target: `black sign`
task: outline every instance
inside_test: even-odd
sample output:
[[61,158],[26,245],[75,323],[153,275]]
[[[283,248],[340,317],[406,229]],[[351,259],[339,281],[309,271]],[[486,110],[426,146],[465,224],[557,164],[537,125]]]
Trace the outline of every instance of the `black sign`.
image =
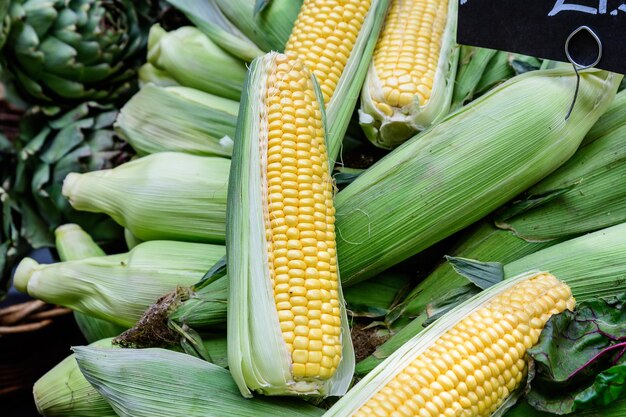
[[626,73],[626,0],[451,0],[460,1],[459,9],[457,39],[460,44],[496,49],[549,59],[567,62],[566,46],[572,60],[581,68],[598,61],[596,67],[620,73]]

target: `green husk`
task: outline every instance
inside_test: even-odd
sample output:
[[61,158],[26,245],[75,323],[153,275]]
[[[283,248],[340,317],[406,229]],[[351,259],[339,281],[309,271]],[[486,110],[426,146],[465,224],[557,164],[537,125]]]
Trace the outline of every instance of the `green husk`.
[[537,275],[537,272],[527,272],[499,283],[483,291],[455,308],[443,316],[418,335],[416,335],[404,344],[383,362],[362,379],[349,392],[327,411],[324,417],[340,417],[352,415],[368,400],[388,383],[411,362],[435,343],[440,337],[466,317],[482,307],[489,302],[514,286]]
[[[55,231],[55,245],[61,261],[68,261],[77,260],[94,257],[105,256],[104,252],[82,228],[75,224],[66,224],[58,227]],[[123,332],[125,328],[114,324],[108,321],[89,316],[80,312],[74,312],[74,318],[85,339],[90,343],[103,339],[116,336]]]
[[[622,292],[626,290],[626,281],[623,277],[626,273],[626,260],[623,255],[626,250],[626,222],[612,227],[569,240],[531,254],[520,259],[504,265],[505,277],[511,277],[530,269],[541,269],[551,273],[568,285],[577,301],[589,300]],[[411,324],[380,346],[374,354],[356,366],[356,375],[362,375],[366,373],[401,346],[404,341],[423,330],[422,324],[428,319],[428,313],[424,312],[415,318]]]
[[454,89],[459,55],[459,47],[456,43],[456,32],[458,1],[449,1],[447,19],[443,31],[439,58],[431,95],[425,104],[421,106],[417,95],[411,104],[402,108],[392,107],[393,113],[390,117],[376,107],[375,101],[383,101],[384,97],[380,81],[373,62],[370,63],[368,72],[361,93],[361,106],[359,110],[359,121],[368,139],[376,146],[387,149],[396,148],[417,133],[442,120],[449,112]]
[[[278,316],[267,264],[267,248],[262,191],[265,186],[261,173],[267,170],[267,161],[261,151],[267,147],[266,102],[269,75],[276,64],[278,53],[270,53],[253,61],[246,83],[246,88],[242,97],[229,183],[227,222],[227,268],[230,284],[228,303],[228,360],[232,375],[243,396],[251,397],[253,391],[271,395],[312,395],[316,396],[343,395],[351,382],[354,364],[354,354],[350,338],[342,337],[342,358],[334,374],[328,380],[312,379],[295,380],[291,372],[292,359],[280,330]],[[339,297],[342,334],[349,335],[349,329],[345,307],[339,286]],[[323,100],[315,76],[311,73],[311,79],[315,88],[324,128],[327,129]]]
[[353,317],[382,317],[386,315],[397,300],[399,296],[403,295],[403,292],[410,288],[411,282],[413,277],[411,275],[401,271],[394,271],[390,270],[383,273],[374,279],[357,284],[343,290],[347,306],[348,314]]
[[199,155],[230,157],[231,153],[239,103],[235,101],[190,88],[177,86],[169,87],[161,87],[153,85],[147,85],[131,98],[120,111],[115,126],[120,135],[141,155],[167,151],[180,152]]
[[542,65],[542,61],[537,58],[529,56],[501,51],[497,51],[488,64],[483,73],[480,80],[475,89],[475,94],[479,95],[484,93],[495,86],[507,80],[516,75],[519,75],[529,71],[540,69]]
[[612,133],[613,130],[624,126],[626,119],[626,94],[622,89],[616,96],[610,107],[594,125],[589,131],[582,143],[583,147],[599,138]]
[[[522,240],[509,233],[496,228],[487,221],[482,220],[464,232],[459,243],[449,252],[449,256],[475,259],[485,261],[497,261],[503,263],[508,263],[558,243],[560,241],[535,243],[530,243]],[[467,284],[467,280],[456,273],[449,262],[443,261],[407,295],[406,299],[391,312],[387,319],[390,323],[402,316],[414,317],[423,312],[427,305],[455,289]]]
[[236,385],[228,371],[218,366],[184,354],[160,349],[141,349],[107,350],[88,347],[74,347],[74,353],[79,366],[86,378],[106,399],[120,417],[169,417],[173,416],[206,417],[241,416],[258,417],[258,416],[295,417],[321,416],[324,411],[302,401],[282,398],[262,398],[246,399],[242,398]]
[[[187,299],[182,301],[167,317],[182,326],[186,325],[195,329],[214,328],[224,327],[227,315],[227,300],[229,288],[228,276],[223,276],[198,289],[192,288]],[[382,274],[377,278],[351,287],[344,290],[344,295],[347,305],[347,311],[350,316],[373,317],[384,316],[389,310],[398,297],[406,290],[411,278],[407,273],[390,271]]]
[[[80,372],[73,353],[58,364],[37,380],[33,387],[34,402],[40,415],[47,417],[63,417],[67,416],[78,417],[116,417],[117,415],[106,401],[91,385]],[[96,348],[113,348],[112,339],[104,339],[93,343],[89,346]]]
[[384,23],[390,0],[372,0],[369,9],[347,63],[340,77],[330,102],[326,103],[327,127],[328,135],[327,139],[329,160],[331,168],[340,157],[342,141],[348,128],[359,96],[359,92],[367,78],[369,72],[368,68],[372,59],[377,40]]
[[168,0],[169,3],[186,15],[189,20],[224,50],[233,55],[245,61],[249,61],[261,55],[265,52],[256,45],[240,30],[232,23],[228,19],[220,9],[217,4],[216,0],[199,1],[195,0]]
[[279,0],[263,1],[264,5],[259,11],[258,2],[247,0],[213,0],[228,19],[232,22],[250,39],[264,51],[272,51],[283,52],[286,43],[291,33],[295,21],[302,5],[302,0]]
[[143,241],[139,239],[135,236],[128,229],[124,229],[124,239],[128,249],[129,250],[133,249],[136,246],[143,242]]
[[92,316],[112,322],[121,326],[130,327],[142,316],[144,311],[160,297],[178,287],[187,287],[197,282],[212,265],[225,254],[224,246],[184,242],[166,241],[152,241],[140,244],[128,253],[44,265],[40,265],[30,258],[26,258],[19,264],[15,274],[14,284],[17,289],[46,302],[63,305]]
[[460,48],[460,55],[455,82],[454,83],[454,90],[452,98],[451,110],[454,111],[461,107],[466,102],[471,100],[481,79],[482,76],[492,59],[498,51],[490,49],[462,45]]
[[155,67],[151,63],[146,63],[138,69],[138,76],[141,89],[147,85],[152,84],[157,85],[162,87],[177,86],[180,84],[166,72]]
[[154,24],[150,30],[148,41],[148,49],[147,64],[171,78],[181,85],[233,100],[239,100],[246,73],[246,67],[244,62],[225,52],[197,28],[188,26],[182,27],[167,33],[160,25]]
[[344,283],[352,284],[370,278],[385,269],[417,253],[483,217],[547,175],[568,159],[574,152],[587,132],[613,100],[621,76],[596,70],[581,72],[578,98],[569,119],[565,120],[571,101],[577,78],[572,70],[557,69],[544,71],[532,71],[512,79],[489,92],[391,153],[365,172],[336,196],[338,249]]
[[[452,252],[452,256],[508,263],[534,252],[587,232],[591,232],[626,221],[626,189],[617,186],[626,175],[626,145],[623,139],[626,134],[626,113],[623,109],[626,99],[626,91],[619,93],[609,109],[592,128],[592,141],[585,138],[584,143],[566,163],[527,192],[529,196],[500,211],[493,219],[481,222],[463,236],[461,242]],[[447,263],[442,263],[408,295],[409,300],[405,313],[413,316],[420,313],[426,305],[454,288],[464,284],[464,280],[457,275]]]
[[72,173],[66,177],[63,187],[63,193],[76,210],[106,213],[140,239],[145,241],[164,239],[218,243],[224,243],[227,188],[230,160],[217,157],[204,157],[172,152],[161,152],[132,161],[111,170],[104,170],[81,174]]
[[[47,417],[63,416],[80,417],[116,417],[117,415],[105,399],[85,378],[79,370],[74,353],[50,370],[37,381],[33,388],[34,400],[40,414]],[[203,337],[202,344],[209,356],[211,362],[222,367],[226,367],[226,338],[222,336]],[[115,347],[111,339],[103,339],[91,344],[90,347],[110,349]],[[147,370],[148,374],[153,371]],[[159,376],[152,374],[155,378]]]
[[183,301],[168,317],[181,325],[187,325],[193,328],[204,328],[225,327],[227,316],[227,303],[229,288],[229,284],[228,277],[225,276],[196,291],[193,291],[189,294],[188,299]]

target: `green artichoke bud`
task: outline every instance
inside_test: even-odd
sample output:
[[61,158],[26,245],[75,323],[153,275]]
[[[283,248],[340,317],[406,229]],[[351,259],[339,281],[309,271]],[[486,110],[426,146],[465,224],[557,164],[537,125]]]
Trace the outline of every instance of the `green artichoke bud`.
[[112,127],[118,111],[92,102],[87,102],[59,116],[48,118],[42,109],[35,108],[27,115],[21,124],[21,130],[18,142],[18,154],[17,171],[14,181],[14,187],[20,201],[32,203],[39,221],[27,221],[24,226],[26,237],[36,234],[42,238],[35,240],[28,238],[32,247],[54,246],[53,229],[65,223],[77,223],[87,231],[97,242],[106,243],[121,241],[124,231],[106,216],[75,211],[61,193],[63,180],[71,172],[82,172],[111,168],[129,159],[132,153],[130,147],[118,138]]
[[0,51],[5,44],[10,26],[10,18],[8,12],[10,4],[10,0],[0,0]]
[[182,86],[190,87],[223,97],[235,100],[239,100],[245,79],[247,70],[244,62],[234,57],[223,50],[207,36],[195,27],[186,26],[167,33],[160,25],[154,25],[150,30],[148,45],[148,64],[161,71]]
[[11,5],[9,12],[11,26],[4,52],[8,70],[13,73],[22,92],[35,101],[58,105],[91,100],[103,102],[113,102],[131,93],[135,82],[135,72],[130,62],[145,44],[132,0],[48,0],[15,0]]

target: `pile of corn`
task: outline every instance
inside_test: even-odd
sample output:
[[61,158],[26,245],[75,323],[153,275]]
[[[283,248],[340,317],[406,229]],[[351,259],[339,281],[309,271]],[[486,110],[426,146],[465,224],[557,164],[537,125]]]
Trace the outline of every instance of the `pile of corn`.
[[[26,257],[17,268],[14,286],[35,298],[72,308],[90,346],[80,348],[35,383],[34,396],[40,414],[47,416],[500,416],[522,394],[529,368],[526,350],[534,345],[551,315],[575,308],[576,301],[625,292],[626,254],[626,189],[619,184],[626,171],[626,93],[617,93],[622,76],[593,68],[576,74],[570,67],[506,53],[458,46],[455,42],[457,1],[325,0],[255,2],[250,0],[170,1],[195,24],[167,32],[158,25],[151,29],[146,63],[140,71],[141,89],[122,109],[115,126],[140,157],[113,169],[66,176],[62,192],[76,210],[105,213],[126,229],[128,253],[106,255],[78,225],[64,225],[55,232],[61,262],[44,266]],[[446,262],[419,282],[392,269],[403,261],[435,256],[428,249],[456,233],[456,246],[446,254],[504,263],[505,280],[468,298],[425,328],[430,304],[467,284]],[[341,149],[359,97],[358,121],[370,143],[391,151],[338,192],[332,177],[349,151]],[[355,357],[350,328],[363,316],[369,317],[371,338],[387,332],[388,341],[375,343],[372,357]],[[517,59],[537,69],[517,75],[511,63]],[[618,402],[601,415],[625,415],[625,404]],[[578,91],[570,117],[566,118],[576,87]],[[337,402],[315,399],[342,396]]]

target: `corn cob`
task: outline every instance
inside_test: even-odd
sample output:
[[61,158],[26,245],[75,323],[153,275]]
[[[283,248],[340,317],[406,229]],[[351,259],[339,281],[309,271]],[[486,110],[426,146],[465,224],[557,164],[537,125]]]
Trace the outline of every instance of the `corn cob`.
[[251,390],[269,394],[297,394],[340,395],[346,391],[352,375],[353,355],[339,281],[335,246],[333,192],[325,140],[324,105],[314,77],[303,64],[284,55],[271,53],[254,61],[247,82],[247,90],[242,98],[229,184],[227,261],[230,284],[228,318],[229,362],[233,377],[244,396],[251,396]]
[[173,241],[152,241],[141,244],[128,253],[90,258],[81,260],[42,265],[30,258],[26,258],[19,264],[15,273],[14,284],[17,289],[39,299],[55,304],[63,305],[92,316],[106,320],[121,326],[130,327],[141,317],[144,311],[160,297],[179,286],[189,286],[200,280],[205,272],[218,260],[224,256],[225,251],[223,246]]
[[285,417],[304,417],[321,416],[324,411],[297,399],[274,399],[262,398],[246,399],[242,398],[228,371],[214,364],[180,353],[159,349],[118,349],[114,350],[85,347],[74,347],[75,356],[81,371],[89,382],[104,396],[118,415],[122,417],[161,417],[184,416],[220,417],[229,416],[254,417],[262,416]]
[[[117,415],[105,399],[85,378],[79,369],[73,353],[51,369],[36,382],[33,388],[34,401],[40,414],[47,417],[63,416],[80,417],[116,417]],[[226,352],[226,339],[222,336],[204,336],[202,342],[203,346],[209,354],[211,362],[222,367],[226,366],[225,360]],[[89,347],[109,349],[116,347],[109,338],[92,343]],[[144,370],[151,374],[151,370]],[[160,376],[154,374],[155,379]]]
[[576,83],[576,76],[572,70],[556,69],[547,71],[533,71],[514,78],[496,88],[379,161],[338,194],[335,201],[337,210],[337,241],[344,283],[352,284],[369,278],[480,219],[550,173],[569,158],[579,145],[585,134],[613,100],[621,76],[601,71],[582,72],[578,99],[569,120],[565,119]]
[[[104,252],[82,228],[75,224],[66,224],[58,227],[55,231],[55,246],[58,254],[61,261],[69,261],[95,257],[105,256]],[[75,320],[84,337],[89,343],[121,334],[126,328],[118,326],[108,321],[96,318],[76,311],[74,315]]]
[[393,0],[382,33],[379,38],[361,95],[360,121],[369,140],[377,146],[389,149],[395,148],[418,132],[441,120],[449,111],[453,90],[458,58],[458,48],[455,43],[456,29],[457,2],[444,0],[417,1],[413,0]]
[[389,0],[350,0],[342,2],[331,0],[305,0],[299,14],[285,48],[286,54],[303,62],[315,75],[319,83],[327,113],[328,151],[331,168],[340,150],[341,143],[352,115],[358,96],[358,91],[363,83],[369,62],[389,4]]
[[[231,153],[239,102],[206,93],[190,88],[177,86],[163,87],[148,85],[143,88],[128,101],[121,110],[115,123],[116,131],[141,155],[169,151],[209,156],[219,156],[230,157]],[[165,113],[162,109],[169,109]]]
[[[626,101],[626,92],[620,92],[607,112],[599,119],[572,158],[557,170],[529,190],[529,194],[538,196],[513,205],[509,210],[512,214],[506,217],[506,211],[497,216],[496,222],[483,221],[466,233],[459,244],[452,252],[452,256],[508,263],[534,252],[587,232],[591,232],[626,221],[626,189],[616,186],[626,174],[626,147],[623,138],[626,133],[626,112],[623,106]],[[448,263],[442,263],[412,291],[408,298],[416,298],[407,305],[405,313],[412,316],[419,314],[427,304],[451,290],[464,284],[464,280],[456,274]],[[511,210],[530,203],[534,204],[523,210]]]
[[[626,248],[626,223],[572,239],[529,255],[510,263],[504,265],[505,278],[513,277],[532,268],[539,268],[550,271],[561,279],[570,287],[575,298],[581,302],[626,291],[626,281],[622,279],[626,271],[626,262],[622,256]],[[423,324],[428,318],[428,313],[422,312],[412,322],[378,348],[374,354],[356,366],[356,375],[362,375],[368,372],[399,348],[403,343],[423,330]],[[441,282],[436,285],[446,285]],[[464,281],[461,285],[468,282]]]
[[[117,415],[106,401],[84,377],[79,370],[73,353],[58,364],[37,380],[33,387],[33,397],[39,414],[46,417],[116,417]],[[104,339],[90,344],[91,347],[104,348],[113,348],[112,339]]]
[[444,316],[420,335],[413,338],[369,374],[343,398],[325,414],[326,417],[351,415],[356,417],[405,415],[410,416],[488,416],[500,408],[510,395],[522,384],[527,372],[526,350],[537,342],[542,329],[551,315],[574,308],[575,302],[568,287],[547,272],[522,275],[503,282],[474,297]]
[[194,27],[186,26],[167,33],[160,25],[156,24],[151,27],[148,40],[148,47],[147,64],[158,70],[162,71],[180,85],[196,89],[222,97],[234,100],[239,100],[246,72],[245,63],[229,54],[213,43],[210,38]]
[[153,240],[166,239],[215,243],[223,243],[225,234],[226,198],[230,161],[224,158],[195,156],[171,152],[161,152],[132,161],[110,170],[95,171],[83,174],[68,174],[63,185],[63,194],[77,210],[106,213],[121,225],[129,229],[133,235],[142,240]]

